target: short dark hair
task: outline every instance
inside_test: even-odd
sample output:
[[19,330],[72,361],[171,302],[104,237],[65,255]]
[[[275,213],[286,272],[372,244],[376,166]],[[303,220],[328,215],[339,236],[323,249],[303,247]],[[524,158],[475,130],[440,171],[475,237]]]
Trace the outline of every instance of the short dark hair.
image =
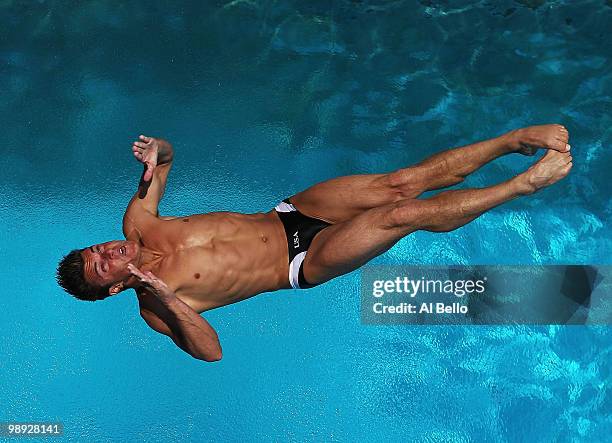
[[58,284],[68,293],[80,300],[92,301],[101,300],[109,296],[109,286],[95,286],[86,281],[84,275],[84,260],[81,253],[84,249],[74,249],[61,259],[58,266],[56,277]]

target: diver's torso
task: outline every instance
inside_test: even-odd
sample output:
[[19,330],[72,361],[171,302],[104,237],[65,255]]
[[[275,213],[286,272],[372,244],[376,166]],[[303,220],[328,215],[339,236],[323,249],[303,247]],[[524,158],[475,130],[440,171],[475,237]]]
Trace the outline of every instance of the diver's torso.
[[288,276],[287,242],[282,224],[275,212],[248,214],[224,212],[201,214],[165,220],[150,216],[144,223],[138,223],[139,241],[146,247],[160,252],[159,258],[142,269],[151,271],[164,281],[176,294],[183,301],[199,312],[240,301],[259,293],[289,287]]

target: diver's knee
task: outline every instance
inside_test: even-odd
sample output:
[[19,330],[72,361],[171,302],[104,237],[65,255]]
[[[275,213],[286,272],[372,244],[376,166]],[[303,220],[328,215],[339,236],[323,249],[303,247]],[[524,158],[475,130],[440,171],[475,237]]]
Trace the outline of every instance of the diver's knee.
[[426,189],[426,185],[419,175],[415,168],[411,167],[407,168],[401,169],[385,175],[389,191],[394,197],[392,201],[397,201],[414,198],[421,194]]

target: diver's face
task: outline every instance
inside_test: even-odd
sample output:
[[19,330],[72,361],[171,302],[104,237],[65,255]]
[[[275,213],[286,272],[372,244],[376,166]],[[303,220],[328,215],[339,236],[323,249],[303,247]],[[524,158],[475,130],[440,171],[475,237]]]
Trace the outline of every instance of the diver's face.
[[86,248],[81,253],[84,260],[84,274],[85,278],[90,284],[100,286],[107,286],[119,282],[127,280],[131,275],[127,267],[129,262],[138,267],[140,255],[140,248],[138,243],[133,241],[121,241],[117,240],[94,245]]

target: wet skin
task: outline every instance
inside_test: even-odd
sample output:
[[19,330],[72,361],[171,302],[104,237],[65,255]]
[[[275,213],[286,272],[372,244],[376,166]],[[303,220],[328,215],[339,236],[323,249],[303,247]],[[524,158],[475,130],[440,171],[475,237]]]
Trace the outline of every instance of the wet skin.
[[[288,280],[288,256],[285,232],[275,210],[268,213],[246,214],[223,212],[195,215],[170,219],[161,219],[146,212],[131,211],[125,216],[127,237],[142,252],[132,263],[142,271],[150,271],[166,283],[178,297],[196,311],[200,312],[236,302],[261,293],[290,287]],[[119,261],[117,266],[128,266]]]
[[109,293],[114,295],[128,288],[136,289],[141,305],[146,304],[162,309],[148,294],[140,278],[127,268],[130,263],[142,272],[151,272],[159,279],[182,301],[198,313],[242,300],[257,294],[290,287],[288,280],[288,256],[285,232],[276,212],[248,214],[225,212],[192,215],[184,217],[161,217],[157,212],[157,206],[163,194],[173,155],[171,145],[163,140],[141,136],[142,142],[135,142],[133,148],[134,156],[145,166],[138,190],[131,200],[124,216],[123,229],[126,240],[116,240],[91,246],[81,251],[85,264],[85,278],[92,284],[99,286],[110,286]]
[[[106,242],[84,250],[86,279],[97,285],[115,284],[110,293],[115,294],[126,288],[138,288],[140,281],[126,266],[130,262],[142,271],[149,271],[159,278],[183,301],[196,311],[201,312],[245,299],[260,293],[290,287],[288,280],[288,256],[285,232],[276,212],[249,214],[222,212],[176,217],[160,217],[156,210],[163,193],[172,158],[172,147],[164,140],[145,137],[133,145],[135,158],[145,165],[138,191],[129,204],[123,220],[123,230],[127,241]],[[496,139],[436,154],[420,164],[391,173],[342,177],[318,184],[292,197],[292,201],[303,213],[336,223],[347,221],[371,209],[410,200],[425,190],[449,186],[461,180],[460,175],[465,175],[498,156],[513,152],[531,155],[536,146],[548,148],[550,161],[560,157],[564,164],[570,161],[567,129],[560,125],[541,125],[514,130]],[[316,238],[303,266],[310,281],[318,280],[312,271],[322,267],[312,261],[318,246]],[[540,159],[534,172],[546,175],[548,159]],[[334,272],[322,270],[318,273],[327,281]],[[322,232],[343,229],[339,226],[323,231],[317,236],[323,238],[329,235]],[[324,262],[333,262],[336,257],[328,257]]]
[[[110,296],[132,287],[136,290],[142,318],[155,330],[167,335],[181,348],[196,358],[208,361],[221,359],[221,349],[215,330],[197,313],[243,300],[258,294],[289,287],[287,240],[283,226],[275,211],[251,214],[220,212],[179,217],[161,217],[158,213],[158,204],[163,195],[173,156],[171,145],[163,140],[142,136],[133,146],[133,154],[144,166],[138,190],[128,205],[123,222],[124,241],[112,241],[86,248],[81,252],[85,262],[85,277],[92,285],[108,287]],[[490,209],[514,198],[530,194],[555,183],[567,175],[572,167],[568,130],[561,125],[553,124],[518,129],[493,139],[438,153],[415,165],[387,173],[340,177],[317,184],[291,197],[291,201],[303,214],[329,221],[332,225],[319,232],[314,238],[303,263],[303,271],[308,282],[318,284],[352,271],[390,248],[400,239],[417,230],[444,232],[463,226]],[[461,182],[463,178],[495,158],[515,152],[532,156],[539,147],[549,151],[526,171],[507,181],[486,188],[445,191],[425,199],[416,198],[425,191],[449,187]]]

